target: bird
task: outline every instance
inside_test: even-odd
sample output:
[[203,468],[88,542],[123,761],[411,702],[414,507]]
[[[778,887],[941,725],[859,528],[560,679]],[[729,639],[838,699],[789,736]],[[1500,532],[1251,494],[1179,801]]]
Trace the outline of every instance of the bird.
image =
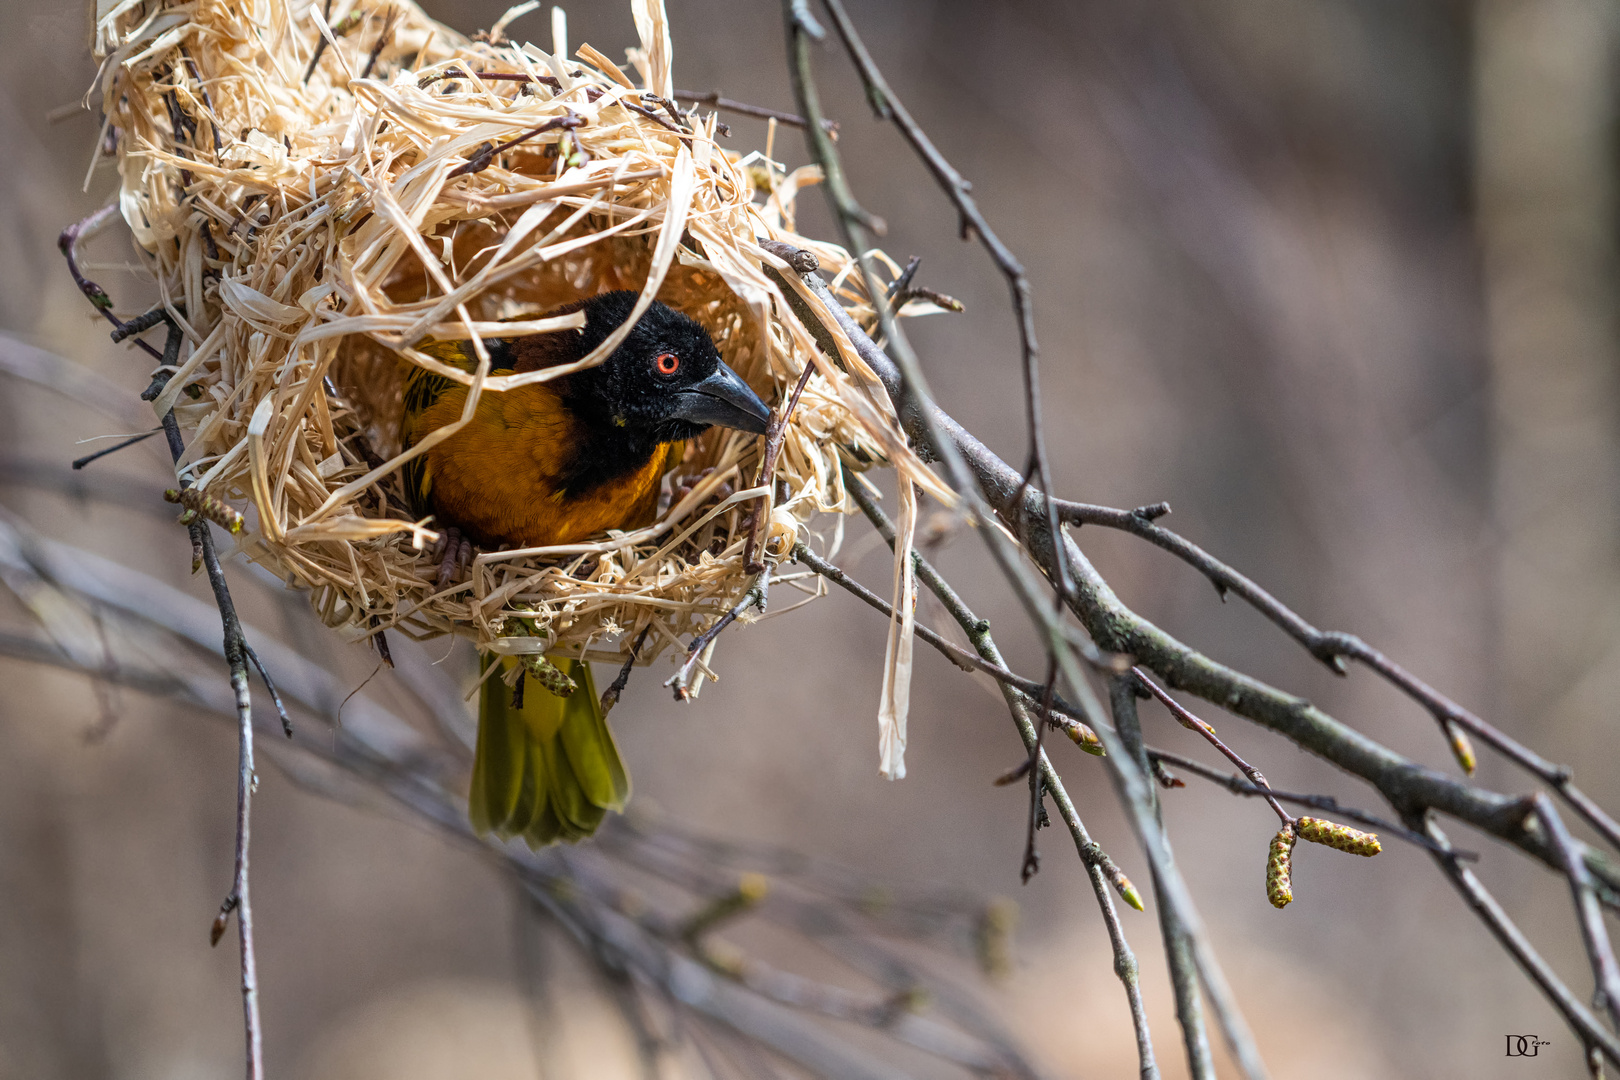
[[[608,529],[638,529],[654,520],[662,477],[679,462],[686,441],[717,425],[763,436],[772,411],[722,357],[702,324],[655,300],[603,363],[544,382],[482,394],[467,426],[408,461],[401,470],[408,500],[419,517],[431,514],[442,533],[440,584],[448,584],[473,547],[534,547],[577,542]],[[485,658],[478,731],[468,802],[469,820],[478,833],[523,838],[535,849],[560,840],[574,843],[596,832],[608,811],[621,812],[628,802],[631,784],[594,687],[589,664],[576,657]],[[520,373],[569,363],[587,356],[630,318],[639,294],[616,290],[577,301],[547,314],[584,313],[584,327],[552,334],[484,339],[493,375]],[[406,449],[462,416],[469,387],[415,364],[407,364],[400,433]],[[478,362],[467,341],[427,341],[417,348],[468,373]],[[513,689],[488,667],[515,663],[523,668]]]

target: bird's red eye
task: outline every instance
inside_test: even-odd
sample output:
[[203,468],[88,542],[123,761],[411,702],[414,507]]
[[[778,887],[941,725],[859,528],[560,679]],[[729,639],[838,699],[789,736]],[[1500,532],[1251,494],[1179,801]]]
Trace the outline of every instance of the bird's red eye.
[[675,374],[680,366],[680,360],[678,356],[672,353],[658,354],[654,361],[654,366],[659,373],[666,376]]

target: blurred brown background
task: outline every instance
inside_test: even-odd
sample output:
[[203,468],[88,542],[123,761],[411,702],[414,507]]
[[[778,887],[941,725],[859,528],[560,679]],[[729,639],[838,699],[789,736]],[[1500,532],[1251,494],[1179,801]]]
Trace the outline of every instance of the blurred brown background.
[[[897,90],[961,170],[1035,282],[1054,470],[1064,496],[1125,506],[1169,499],[1172,526],[1246,570],[1319,625],[1353,630],[1578,774],[1600,802],[1620,804],[1614,745],[1620,678],[1615,281],[1615,13],[1605,0],[1158,0],[1130,4],[893,0],[850,7]],[[939,882],[1016,896],[1024,910],[1015,976],[986,994],[1056,1076],[1134,1076],[1129,1023],[1094,902],[1064,838],[1045,833],[1045,869],[1027,888],[1017,886],[1025,794],[989,784],[1021,751],[1000,703],[933,655],[919,652],[907,780],[877,779],[875,724],[884,624],[842,595],[726,637],[717,656],[723,681],[681,708],[644,672],[613,717],[643,802],[710,834],[774,840],[901,882]],[[99,697],[84,680],[0,661],[0,1078],[202,1078],[238,1073],[241,1035],[235,948],[207,949],[206,928],[230,880],[235,744],[229,727],[127,691]],[[1196,782],[1165,800],[1178,853],[1277,1077],[1577,1076],[1579,1048],[1422,854],[1393,842],[1374,863],[1304,851],[1292,908],[1273,912],[1260,890],[1270,811]],[[511,890],[481,859],[397,818],[320,801],[264,769],[253,861],[270,1074],[309,1080],[536,1076]],[[106,171],[80,191],[96,130],[89,113],[49,120],[92,80],[83,5],[0,2],[0,330],[95,368],[136,394],[150,366],[108,339],[67,277],[53,239],[112,191]],[[958,418],[1014,461],[1023,456],[1015,338],[1002,284],[892,132],[872,122],[846,63],[829,48],[819,69],[858,193],[889,222],[888,251],[924,257],[921,282],[964,299],[969,313],[912,324],[938,394]],[[1130,604],[1215,657],[1301,693],[1402,752],[1449,769],[1444,745],[1422,712],[1363,673],[1336,680],[1240,603],[1223,604],[1195,573],[1128,538],[1085,529],[1078,539]],[[113,422],[7,378],[0,401],[0,502],[38,528],[187,586],[185,541],[162,517],[94,505],[21,480],[21,462],[65,463]],[[777,6],[721,0],[671,0],[678,86],[790,108]],[[1589,983],[1562,885],[1488,841],[1463,835],[1487,854],[1482,874],[1582,994]],[[1375,810],[1365,790],[1275,738],[1206,707],[1202,712],[1280,788],[1322,790]],[[235,570],[248,618],[360,684],[374,660],[309,628],[298,599],[267,591]],[[1062,744],[1056,758],[1089,825],[1139,883],[1148,880],[1099,765]],[[577,972],[562,1007],[567,1044],[556,1076],[619,1076],[603,1007]],[[940,558],[1027,670],[1038,655],[972,537],[960,537]],[[1167,1076],[1181,1069],[1154,919],[1127,911]],[[617,57],[635,38],[627,3],[570,7],[571,35]],[[120,238],[96,245],[97,276],[130,311],[143,294]],[[162,486],[163,460],[149,445],[91,467],[140,490]],[[466,32],[492,23],[504,3],[440,0],[425,9]],[[851,522],[855,570],[883,582],[887,565]],[[1149,740],[1212,758],[1150,708]],[[1503,1059],[1505,1033],[1550,1040],[1536,1063]],[[1527,780],[1486,756],[1482,783],[1525,791]],[[819,192],[803,197],[805,232],[831,235]],[[763,126],[730,118],[735,149],[762,146]],[[516,22],[513,37],[550,41],[543,12]],[[800,140],[784,131],[777,156],[803,163]]]

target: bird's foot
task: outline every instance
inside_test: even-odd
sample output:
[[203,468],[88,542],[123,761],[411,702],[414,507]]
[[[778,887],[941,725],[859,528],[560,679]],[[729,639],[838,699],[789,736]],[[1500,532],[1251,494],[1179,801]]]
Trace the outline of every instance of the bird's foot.
[[[714,472],[713,467],[706,467],[699,473],[682,475],[674,480],[673,501],[678,503],[689,494],[699,484]],[[718,486],[712,496],[722,499],[730,496],[734,489],[730,482],[725,482]]]
[[445,587],[470,565],[473,553],[471,543],[454,527],[447,527],[442,532],[438,543],[433,550],[432,557],[440,560],[437,581],[438,588]]

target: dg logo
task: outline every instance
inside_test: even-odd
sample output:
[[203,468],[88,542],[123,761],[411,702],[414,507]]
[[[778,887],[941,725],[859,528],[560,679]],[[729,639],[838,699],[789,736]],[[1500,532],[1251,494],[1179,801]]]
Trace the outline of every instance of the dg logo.
[[1549,1046],[1549,1042],[1541,1040],[1533,1035],[1506,1035],[1506,1057],[1537,1057],[1540,1047]]

